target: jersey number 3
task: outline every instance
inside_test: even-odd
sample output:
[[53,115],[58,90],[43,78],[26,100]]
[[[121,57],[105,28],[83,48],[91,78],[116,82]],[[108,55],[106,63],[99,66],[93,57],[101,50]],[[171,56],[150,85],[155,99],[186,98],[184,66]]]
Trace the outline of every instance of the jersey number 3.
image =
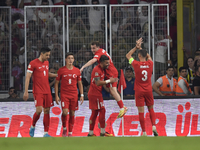
[[141,78],[143,79],[141,80],[146,81],[148,77],[147,75],[149,73],[145,70],[143,70],[142,73],[142,74],[145,76]]

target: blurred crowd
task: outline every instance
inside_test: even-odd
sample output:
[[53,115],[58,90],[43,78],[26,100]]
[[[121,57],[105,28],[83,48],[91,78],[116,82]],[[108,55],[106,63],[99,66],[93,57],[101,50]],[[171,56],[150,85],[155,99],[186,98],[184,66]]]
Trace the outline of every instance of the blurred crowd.
[[[25,74],[25,57],[27,58],[27,64],[32,60],[38,57],[42,46],[47,46],[51,49],[50,68],[56,72],[60,67],[64,65],[63,55],[69,46],[69,51],[75,53],[75,63],[74,65],[80,68],[89,60],[93,57],[90,48],[91,41],[99,41],[102,45],[99,47],[106,49],[111,56],[115,65],[118,70],[127,68],[128,63],[125,57],[126,53],[135,45],[135,41],[141,36],[144,40],[142,47],[152,52],[152,39],[155,44],[155,48],[154,52],[155,56],[156,75],[156,79],[165,74],[168,64],[172,65],[174,68],[174,77],[177,77],[177,34],[176,1],[172,0],[6,0],[0,2],[0,69],[0,90],[8,90],[10,83],[10,76],[13,77],[13,81],[15,89],[21,91],[23,90],[23,78]],[[90,76],[94,65],[85,69],[82,74],[85,93],[88,89],[90,84]],[[167,8],[164,6],[159,6],[152,10],[145,4],[169,4],[169,29],[170,35],[167,34]],[[151,12],[154,11],[154,23],[155,31],[153,36],[152,34]],[[142,4],[135,6],[125,6],[122,4]],[[10,13],[8,8],[3,6],[11,6],[12,8]],[[110,4],[116,4],[116,7],[109,7]],[[66,8],[67,4],[70,6],[67,13]],[[79,7],[76,5],[86,5],[83,7]],[[168,56],[168,51],[170,51],[171,56]],[[104,3],[106,7],[99,5]],[[170,47],[166,44],[170,41]],[[33,6],[31,7],[26,7],[25,11],[24,6]],[[108,10],[106,17],[105,15],[105,11]],[[111,11],[111,18],[108,17]],[[27,52],[25,55],[25,45]],[[108,32],[105,30],[107,25]],[[108,35],[106,40],[106,31]],[[151,38],[149,41],[149,32]],[[149,23],[148,17],[150,17],[150,21]],[[10,57],[10,53],[12,53],[11,59]],[[186,59],[190,59],[187,55]],[[65,7],[60,7],[61,5]]]

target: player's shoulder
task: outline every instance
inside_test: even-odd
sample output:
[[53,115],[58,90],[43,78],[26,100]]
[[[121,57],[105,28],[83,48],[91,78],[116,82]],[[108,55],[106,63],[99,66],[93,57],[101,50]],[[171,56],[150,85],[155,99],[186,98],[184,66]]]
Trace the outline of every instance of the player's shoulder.
[[80,72],[80,69],[79,68],[74,66],[73,69],[74,71],[79,72]]

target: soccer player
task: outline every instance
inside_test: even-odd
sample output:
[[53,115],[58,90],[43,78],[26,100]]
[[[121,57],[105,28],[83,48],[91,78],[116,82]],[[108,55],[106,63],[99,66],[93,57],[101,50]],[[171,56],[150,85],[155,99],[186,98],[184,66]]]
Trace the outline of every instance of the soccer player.
[[46,47],[41,48],[41,49],[39,58],[32,60],[28,66],[25,82],[25,89],[23,97],[24,100],[26,101],[28,98],[29,97],[28,90],[29,85],[31,76],[32,76],[33,86],[33,92],[36,111],[33,116],[32,126],[31,127],[29,133],[29,134],[32,138],[34,136],[36,121],[37,123],[43,108],[44,114],[43,122],[44,126],[44,137],[50,137],[49,133],[48,135],[50,117],[49,115],[50,107],[53,106],[53,100],[51,94],[49,83],[49,77],[55,77],[58,75],[49,72],[49,64],[48,59],[50,56],[50,49],[47,47]]
[[[143,40],[141,37],[140,39],[136,41],[136,46],[132,49],[126,54],[126,58],[130,61],[129,62],[133,67],[135,71],[135,83],[134,87],[135,93],[135,99],[136,105],[138,109],[139,115],[139,119],[141,127],[143,132],[143,136],[146,136],[145,126],[144,111],[144,105],[146,104],[147,107],[150,114],[151,124],[152,122],[152,128],[154,135],[154,136],[158,136],[158,135],[155,124],[155,115],[153,107],[154,103],[153,95],[152,90],[151,78],[153,70],[153,62],[150,56],[146,51],[141,48],[141,45]],[[134,60],[132,56],[132,55],[138,48],[139,50],[138,55],[139,61]]]
[[65,57],[66,66],[64,66],[58,70],[57,75],[58,73],[58,75],[55,82],[55,99],[57,104],[59,104],[60,99],[58,95],[58,85],[60,80],[61,82],[61,87],[60,91],[61,95],[60,94],[61,100],[62,113],[61,120],[62,120],[63,132],[62,136],[65,137],[67,136],[67,130],[66,125],[68,110],[69,112],[69,127],[68,136],[71,137],[74,124],[75,112],[75,110],[78,110],[78,95],[77,84],[78,82],[78,87],[81,95],[80,99],[81,103],[82,104],[84,100],[83,87],[81,79],[81,74],[79,69],[73,66],[74,58],[74,57],[73,53],[69,52],[68,52]]
[[89,104],[89,108],[90,108],[92,112],[89,122],[89,132],[88,136],[95,136],[97,135],[93,134],[93,131],[95,124],[96,119],[98,114],[99,114],[99,119],[100,127],[101,131],[100,136],[112,136],[114,135],[107,133],[109,132],[105,132],[105,110],[102,93],[102,86],[107,84],[108,83],[113,83],[118,81],[118,78],[111,78],[105,81],[104,82],[105,70],[106,69],[109,67],[110,63],[109,57],[105,55],[101,55],[100,59],[99,60],[100,64],[97,65],[93,70],[91,76],[91,82],[88,94]]
[[[102,55],[105,55],[109,57],[110,63],[109,67],[106,69],[106,73],[105,77],[106,79],[110,79],[111,77],[116,78],[118,77],[118,72],[113,63],[111,58],[107,52],[103,49],[100,48],[100,43],[97,41],[91,43],[91,51],[92,51],[94,55],[93,59],[89,60],[80,70],[82,72],[84,68],[85,68],[95,63],[96,62],[100,63],[99,60]],[[109,83],[109,89],[111,94],[115,99],[116,100],[119,107],[120,107],[120,111],[118,115],[118,118],[120,118],[124,116],[128,109],[124,105],[118,92],[117,91],[117,82],[113,82],[115,83]]]

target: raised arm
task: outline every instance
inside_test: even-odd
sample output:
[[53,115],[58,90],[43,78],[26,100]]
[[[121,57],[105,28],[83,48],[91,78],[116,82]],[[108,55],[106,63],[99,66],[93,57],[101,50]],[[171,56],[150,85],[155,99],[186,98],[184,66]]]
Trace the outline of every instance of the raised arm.
[[82,67],[80,70],[81,74],[83,70],[83,69],[95,63],[97,60],[98,59],[94,58],[90,60],[84,65]]
[[141,46],[141,45],[143,42],[142,43],[143,39],[141,37],[140,39],[136,41],[136,46],[132,49],[126,54],[126,57],[129,61],[132,57],[133,58],[132,56],[134,52],[135,54],[135,51],[138,49],[142,49]]
[[147,53],[147,60],[151,60],[152,62],[152,60],[151,56]]

